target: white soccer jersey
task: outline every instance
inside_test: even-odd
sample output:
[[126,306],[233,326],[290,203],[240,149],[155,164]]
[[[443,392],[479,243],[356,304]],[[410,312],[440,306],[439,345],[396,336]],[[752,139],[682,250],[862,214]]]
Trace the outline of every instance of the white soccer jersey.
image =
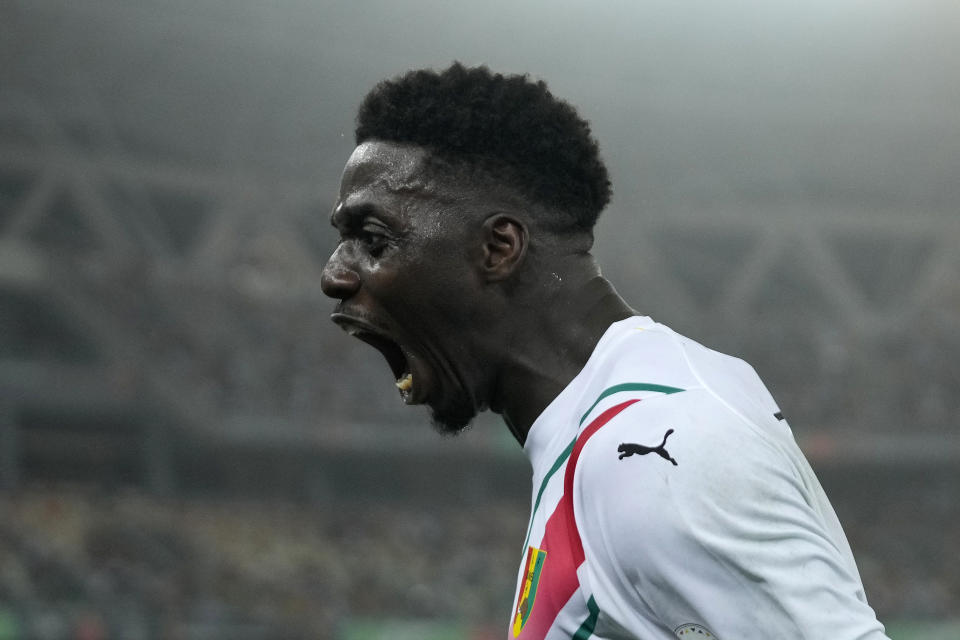
[[580,373],[533,423],[524,447],[534,467],[532,511],[508,637],[526,640],[590,638],[660,640],[676,638],[854,640],[885,639],[884,629],[867,603],[853,556],[834,512],[769,392],[746,362],[710,350],[643,316],[612,324]]

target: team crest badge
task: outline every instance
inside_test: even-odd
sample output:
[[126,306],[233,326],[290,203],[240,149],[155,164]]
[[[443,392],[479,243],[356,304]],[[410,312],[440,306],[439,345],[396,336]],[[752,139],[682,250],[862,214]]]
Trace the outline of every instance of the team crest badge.
[[515,608],[512,628],[513,638],[518,637],[529,617],[533,607],[538,585],[547,551],[529,546],[524,566],[523,583],[520,589],[517,603]]

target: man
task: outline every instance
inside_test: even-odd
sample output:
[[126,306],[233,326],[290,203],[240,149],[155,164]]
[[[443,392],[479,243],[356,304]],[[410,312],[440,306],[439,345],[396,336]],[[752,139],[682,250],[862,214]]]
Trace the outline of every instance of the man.
[[455,65],[442,72],[416,71],[374,87],[358,111],[355,150],[346,165],[331,221],[341,238],[322,275],[323,292],[338,300],[332,321],[383,352],[406,404],[427,404],[440,430],[457,433],[485,408],[499,413],[531,459],[534,477],[531,515],[508,633],[511,638],[800,638],[831,640],[884,638],[883,628],[868,605],[850,549],[832,509],[770,394],[746,363],[708,349],[633,311],[605,280],[591,254],[592,227],[610,197],[610,182],[587,124],[541,82]]

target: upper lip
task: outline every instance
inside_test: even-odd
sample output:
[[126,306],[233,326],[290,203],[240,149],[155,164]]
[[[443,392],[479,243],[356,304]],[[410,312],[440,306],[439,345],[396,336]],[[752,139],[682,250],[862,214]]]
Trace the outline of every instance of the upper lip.
[[331,320],[351,335],[365,342],[378,350],[385,358],[394,376],[398,380],[410,372],[408,359],[403,349],[398,342],[391,337],[386,331],[361,318],[342,312],[334,312],[331,316]]

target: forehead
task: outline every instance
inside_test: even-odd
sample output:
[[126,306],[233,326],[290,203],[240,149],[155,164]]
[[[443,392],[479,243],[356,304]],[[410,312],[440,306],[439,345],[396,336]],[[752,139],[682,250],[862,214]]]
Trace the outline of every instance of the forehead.
[[353,151],[346,164],[343,172],[339,197],[339,204],[350,204],[351,200],[375,195],[393,194],[397,195],[424,192],[428,189],[425,167],[427,151],[421,147],[376,141],[369,141],[361,144]]
[[436,166],[428,149],[415,145],[376,141],[369,141],[361,144],[351,153],[343,172],[338,199],[330,217],[336,226],[338,220],[359,219],[374,212],[387,223],[422,230],[430,229],[432,233],[465,231],[492,203],[488,193],[470,182],[461,180]]

